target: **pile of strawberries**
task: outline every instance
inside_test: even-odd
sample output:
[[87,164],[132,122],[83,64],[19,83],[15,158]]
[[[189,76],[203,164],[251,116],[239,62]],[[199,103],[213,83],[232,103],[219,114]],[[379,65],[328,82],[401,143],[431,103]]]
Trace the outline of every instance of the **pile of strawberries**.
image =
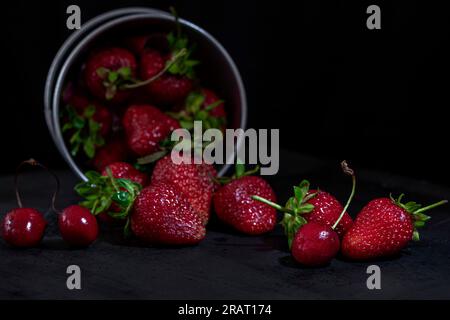
[[141,166],[150,158],[154,160],[161,157],[169,151],[172,145],[169,138],[173,130],[180,128],[192,130],[194,121],[202,121],[204,129],[215,128],[222,130],[226,128],[226,114],[223,101],[212,90],[204,88],[194,69],[200,62],[192,58],[194,46],[182,32],[177,20],[177,30],[169,33],[157,32],[116,40],[116,44],[93,49],[87,56],[79,72],[68,84],[62,98],[64,107],[61,113],[62,131],[72,156],[77,157],[78,163],[83,163],[100,172],[108,165],[120,162],[127,162],[146,172],[149,166]]

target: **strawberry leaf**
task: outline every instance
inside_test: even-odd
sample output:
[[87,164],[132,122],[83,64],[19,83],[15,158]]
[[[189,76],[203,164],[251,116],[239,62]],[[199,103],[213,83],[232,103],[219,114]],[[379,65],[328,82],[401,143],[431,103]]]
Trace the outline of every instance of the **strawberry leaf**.
[[100,133],[101,125],[93,119],[97,108],[93,104],[86,107],[80,116],[71,105],[67,105],[61,117],[67,118],[67,122],[63,125],[62,130],[64,132],[70,132],[71,134],[69,141],[72,156],[77,156],[81,147],[88,158],[94,158],[96,148],[105,144],[104,140]]
[[438,202],[432,204],[425,207],[415,202],[411,201],[404,204],[400,201],[404,198],[404,194],[401,194],[396,200],[391,194],[390,196],[391,200],[398,206],[402,208],[410,214],[413,220],[414,228],[412,240],[417,241],[420,239],[418,229],[424,226],[426,221],[432,218],[431,217],[422,213],[436,207],[447,203],[447,200],[442,200]]

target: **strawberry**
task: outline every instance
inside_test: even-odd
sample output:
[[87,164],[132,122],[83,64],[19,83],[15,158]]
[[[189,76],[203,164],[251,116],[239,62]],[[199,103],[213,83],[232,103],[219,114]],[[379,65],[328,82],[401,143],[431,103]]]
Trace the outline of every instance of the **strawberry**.
[[337,254],[339,252],[340,244],[339,237],[336,232],[326,225],[314,222],[308,222],[299,228],[293,240],[291,251],[296,261],[306,266],[320,266],[328,264]]
[[102,212],[107,212],[113,218],[126,220],[125,231],[127,235],[130,231],[147,244],[189,245],[197,243],[203,239],[206,231],[198,215],[180,189],[173,184],[163,183],[152,184],[141,190],[141,186],[129,180],[120,178],[116,179],[111,176],[102,176],[92,171],[85,173],[89,181],[78,184],[75,188],[78,194],[87,199],[80,204],[90,209],[92,213],[96,215]]
[[151,185],[142,190],[135,202],[133,211],[130,218],[131,229],[138,238],[147,243],[154,244],[186,245],[195,244],[201,241],[205,236],[206,232],[201,220],[189,202],[183,195],[180,189],[179,189],[172,184],[162,183]]
[[276,221],[276,210],[250,198],[255,195],[276,201],[276,197],[274,192],[270,186],[263,178],[249,175],[256,170],[246,172],[243,164],[236,164],[236,174],[230,179],[221,177],[220,181],[225,182],[225,185],[221,186],[214,195],[213,200],[215,212],[222,221],[230,225],[240,232],[251,235],[256,235],[265,233],[271,231],[275,227]]
[[124,162],[115,162],[108,165],[102,172],[102,176],[108,176],[108,168],[111,172],[111,173],[114,178],[122,178],[127,179],[140,184],[142,186],[146,186],[148,179],[147,175],[145,173],[141,172],[128,163]]
[[403,197],[403,193],[398,199],[390,198],[381,198],[370,201],[359,213],[353,225],[343,238],[341,250],[343,255],[348,258],[354,260],[368,260],[391,256],[399,253],[410,241],[419,239],[417,228],[422,227],[430,217],[422,213],[425,211],[448,202],[446,201],[441,201],[423,208],[415,202],[401,203]]
[[193,84],[192,80],[185,76],[172,75],[168,74],[164,74],[156,80],[148,84],[148,91],[153,100],[154,101],[159,104],[168,105],[172,105],[184,100],[192,89],[193,88]]
[[119,103],[124,101],[130,94],[129,90],[124,89],[125,84],[132,83],[136,73],[136,61],[134,55],[126,49],[115,47],[100,50],[92,54],[88,59],[85,66],[84,75],[85,83],[89,90],[96,98],[114,103]]
[[33,247],[39,244],[43,236],[47,224],[41,213],[35,209],[31,208],[18,208],[12,210],[6,214],[2,221],[1,228],[1,233],[4,240],[13,247]]
[[140,61],[141,79],[147,79],[151,78],[155,76],[164,69],[166,61],[158,51],[151,49],[144,49],[141,55]]
[[345,174],[352,176],[353,185],[351,194],[344,209],[340,203],[331,195],[322,191],[309,190],[309,181],[303,180],[298,186],[294,186],[294,196],[289,199],[284,207],[269,200],[257,196],[253,198],[285,213],[282,222],[286,234],[288,238],[288,243],[290,248],[297,231],[301,226],[309,222],[315,222],[332,228],[338,235],[342,236],[351,225],[352,220],[346,211],[354,194],[356,181],[353,170],[348,167],[347,163],[344,161],[340,164]]
[[200,218],[205,226],[210,216],[210,210],[214,187],[213,179],[217,176],[217,173],[213,166],[205,163],[197,164],[178,161],[181,164],[175,164],[172,160],[171,155],[167,155],[156,163],[152,174],[151,181],[152,184],[156,184],[161,182],[174,184],[182,191]]
[[[322,190],[309,190],[305,197],[306,201],[303,202],[313,206],[311,211],[303,213],[303,217],[309,222],[316,222],[331,227],[342,212],[343,208],[340,202],[332,195]],[[351,226],[353,222],[349,214],[346,211],[343,217],[337,226],[335,231],[336,231],[341,239]]]
[[98,235],[98,226],[96,218],[91,213],[88,209],[77,205],[73,205],[64,209],[59,216],[58,220],[58,224],[61,235],[64,240],[65,241],[72,246],[88,246],[94,241],[95,241]]
[[169,117],[156,108],[150,105],[132,105],[127,108],[122,120],[124,129],[126,133],[128,146],[136,155],[141,156],[152,154],[159,150],[159,143],[166,139],[173,129],[175,129],[179,125]]
[[[194,68],[199,62],[190,58],[192,52],[192,48],[188,48],[188,38],[182,34],[180,25],[178,22],[178,17],[174,14],[176,19],[177,27],[177,32],[168,34],[166,38],[169,54],[164,57],[164,65],[167,72],[163,74],[158,78],[147,85],[148,92],[157,104],[172,105],[183,101],[187,96],[193,87],[193,78],[195,77]],[[155,65],[161,66],[159,58],[149,59],[144,54],[141,63],[143,67],[141,76],[144,80],[155,76]],[[162,42],[158,39],[158,43]],[[161,47],[160,43],[158,46]]]
[[94,157],[91,162],[91,165],[97,170],[101,172],[108,165],[117,162],[122,162],[126,160],[128,156],[128,148],[125,139],[121,137],[115,137],[101,148],[97,149]]

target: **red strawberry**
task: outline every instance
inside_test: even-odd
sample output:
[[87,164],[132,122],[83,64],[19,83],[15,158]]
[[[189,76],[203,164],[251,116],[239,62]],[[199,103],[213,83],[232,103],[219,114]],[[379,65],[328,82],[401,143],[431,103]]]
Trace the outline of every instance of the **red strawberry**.
[[159,150],[159,143],[165,139],[171,132],[177,124],[168,116],[163,113],[158,109],[149,105],[131,105],[126,111],[122,120],[127,137],[128,146],[137,156],[143,156],[151,154]]
[[328,226],[314,222],[309,222],[302,226],[301,226],[297,232],[293,241],[291,250],[294,258],[300,263],[307,266],[319,266],[328,264],[336,255],[339,251],[340,245],[340,241],[337,233]]
[[445,200],[423,208],[415,202],[401,203],[402,195],[398,199],[388,198],[381,198],[370,201],[359,213],[353,225],[343,238],[342,247],[342,254],[348,258],[355,260],[367,260],[391,256],[399,253],[412,239],[418,240],[418,233],[415,229],[422,226],[430,217],[422,213],[425,211],[447,202]]
[[9,244],[15,247],[33,247],[39,244],[43,236],[47,223],[40,212],[31,208],[19,208],[9,211],[3,219],[1,227],[2,238]]
[[173,105],[180,102],[184,100],[192,89],[193,87],[193,81],[187,77],[183,76],[167,74],[164,74],[156,80],[147,85],[148,91],[154,101],[160,104],[169,105]]
[[217,216],[223,221],[241,232],[252,235],[262,234],[271,231],[275,227],[276,221],[276,210],[251,198],[255,195],[268,199],[273,202],[277,200],[274,192],[270,186],[264,179],[254,176],[248,176],[249,173],[243,173],[244,169],[240,169],[241,165],[238,164],[235,177],[232,181],[219,188],[213,198],[214,206]]
[[[161,104],[174,104],[184,100],[191,90],[193,85],[191,80],[184,76],[179,76],[167,74],[160,75],[160,77],[146,85],[147,91],[155,102]],[[154,77],[163,70],[167,62],[158,51],[151,49],[145,49],[141,56],[141,78],[145,80],[150,79]]]
[[94,241],[95,241],[98,235],[98,226],[96,218],[91,213],[88,209],[77,205],[72,205],[63,210],[59,216],[58,221],[59,230],[64,241],[73,246],[88,246]]
[[127,179],[140,184],[142,187],[147,185],[148,178],[146,174],[138,170],[128,163],[124,162],[115,162],[105,167],[105,168],[102,172],[102,176],[108,176],[107,169],[111,170],[112,176],[115,178],[120,178]]
[[217,177],[217,173],[213,166],[205,163],[198,164],[183,162],[179,164],[175,164],[172,160],[171,155],[167,155],[156,163],[151,179],[151,184],[156,184],[162,182],[175,184],[182,191],[190,203],[201,219],[204,225],[206,224],[210,215],[210,210],[214,187],[213,178]]
[[113,163],[118,162],[122,162],[126,160],[128,156],[128,150],[127,145],[124,139],[119,137],[117,137],[112,139],[112,140],[102,147],[96,150],[96,154],[92,161],[92,166],[98,171],[103,171],[106,166]]
[[131,225],[131,229],[138,238],[147,243],[154,244],[154,243],[176,245],[186,245],[195,244],[201,241],[205,236],[206,231],[200,219],[188,201],[179,189],[172,184],[158,183],[160,184],[153,184],[143,189],[137,198],[134,204],[134,208],[130,218]]
[[161,54],[157,51],[152,49],[146,49],[142,52],[140,61],[141,71],[141,78],[145,80],[151,78],[155,76],[164,69],[165,65],[165,61]]
[[129,82],[135,77],[136,71],[136,63],[134,55],[126,49],[120,48],[107,48],[98,51],[91,55],[87,60],[84,72],[84,79],[87,86],[91,93],[97,98],[115,103],[123,102],[130,94],[130,90],[122,90],[121,86]]
[[[309,190],[305,198],[310,198],[303,203],[305,203],[313,205],[313,209],[309,212],[304,213],[303,216],[308,222],[316,222],[331,227],[340,215],[343,209],[342,205],[335,197],[328,193],[321,190]],[[346,212],[335,230],[341,239],[351,226],[353,222],[349,214]]]

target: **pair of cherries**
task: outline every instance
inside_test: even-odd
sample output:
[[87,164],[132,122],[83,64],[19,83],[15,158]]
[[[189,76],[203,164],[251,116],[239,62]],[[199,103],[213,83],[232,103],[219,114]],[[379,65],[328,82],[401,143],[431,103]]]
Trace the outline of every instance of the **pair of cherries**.
[[59,180],[56,175],[34,159],[30,159],[21,163],[18,167],[15,178],[15,188],[18,208],[12,210],[6,214],[0,226],[0,231],[3,238],[10,245],[16,247],[33,247],[38,246],[42,239],[47,225],[47,222],[39,211],[33,208],[23,208],[22,201],[18,189],[18,177],[21,167],[25,165],[29,165],[42,168],[48,171],[55,179],[57,187],[55,193],[53,194],[51,206],[53,211],[58,213],[58,225],[61,235],[65,242],[72,246],[87,246],[97,239],[98,231],[98,225],[95,216],[87,209],[78,205],[72,205],[59,212],[55,208],[55,203],[59,188]]

